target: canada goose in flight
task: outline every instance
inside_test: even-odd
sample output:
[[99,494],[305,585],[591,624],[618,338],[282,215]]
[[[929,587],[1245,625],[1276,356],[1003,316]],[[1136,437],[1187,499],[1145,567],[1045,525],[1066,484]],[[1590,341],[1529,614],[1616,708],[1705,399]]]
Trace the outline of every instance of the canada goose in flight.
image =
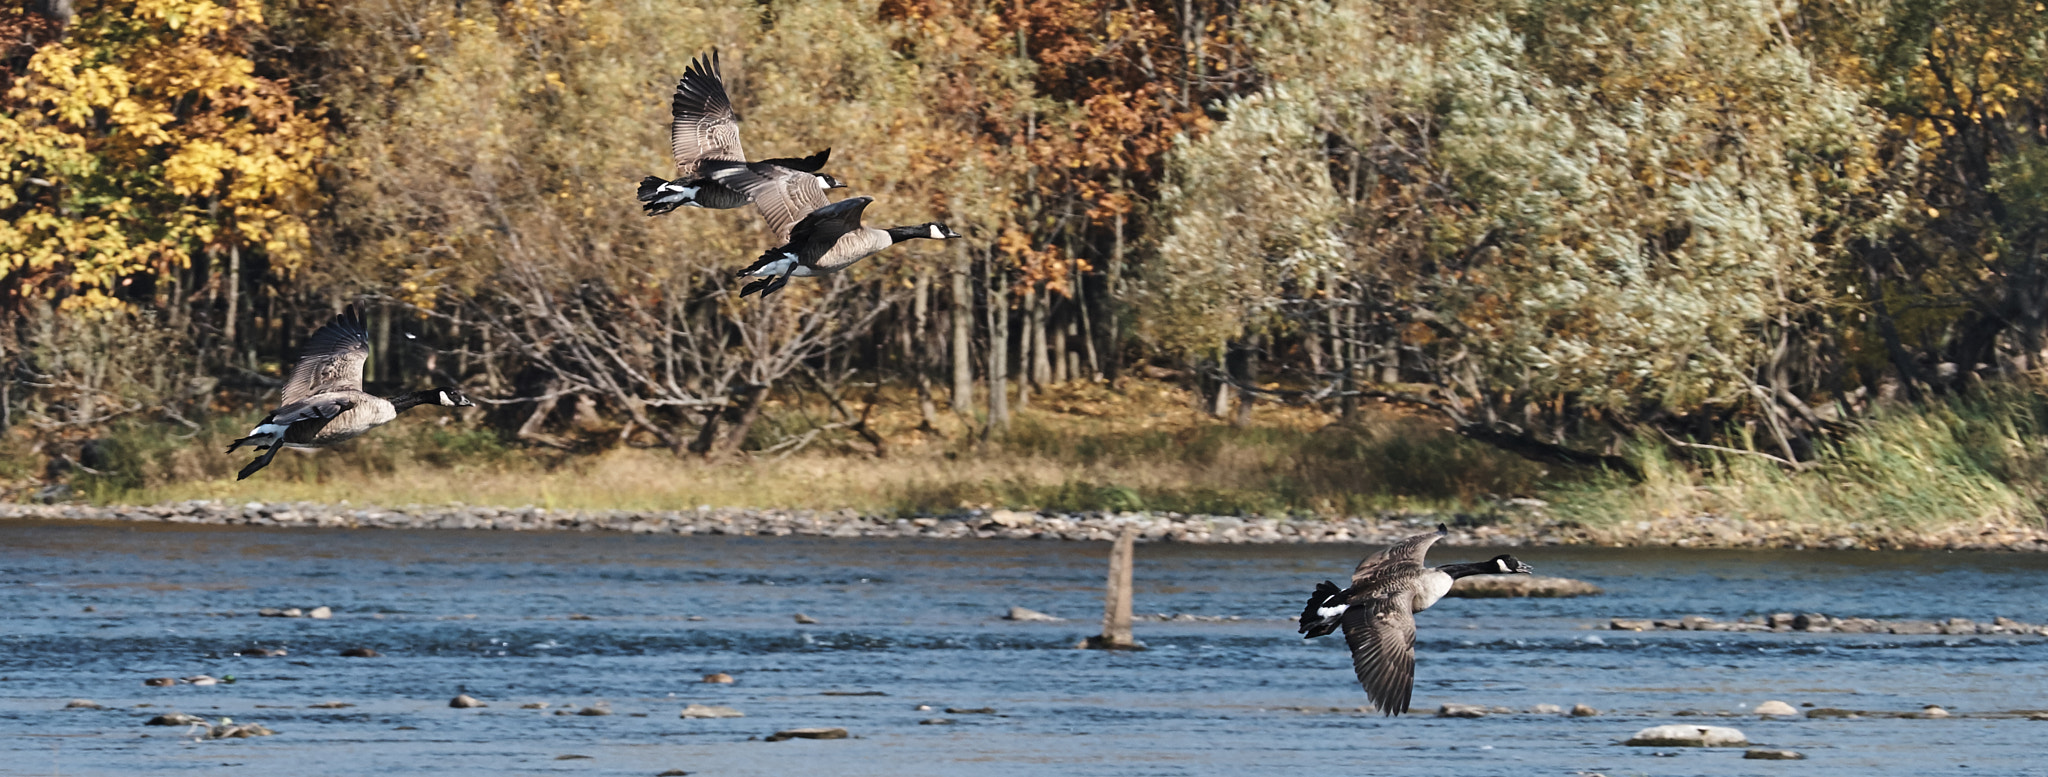
[[1309,599],[1298,624],[1306,639],[1326,635],[1341,626],[1353,658],[1355,674],[1375,707],[1390,716],[1409,711],[1414,674],[1415,613],[1429,608],[1450,590],[1455,579],[1476,574],[1530,574],[1534,568],[1506,554],[1484,562],[1447,564],[1432,568],[1422,566],[1427,550],[1448,532],[1442,523],[1435,532],[1410,537],[1363,560],[1354,570],[1351,587],[1341,590],[1328,580],[1320,584]]
[[241,470],[237,480],[244,479],[268,465],[282,447],[318,448],[349,440],[394,419],[398,413],[425,403],[458,408],[474,405],[455,387],[440,387],[383,398],[362,391],[363,368],[369,352],[368,334],[356,309],[352,305],[310,336],[284,388],[281,406],[265,417],[247,436],[231,443],[229,453],[247,443],[264,454]]
[[845,186],[831,176],[817,173],[828,161],[830,149],[802,159],[780,158],[748,164],[742,148],[738,120],[719,74],[717,51],[692,61],[678,83],[672,100],[671,149],[678,175],[671,181],[648,175],[639,184],[638,197],[649,216],[663,214],[682,206],[716,209],[738,208],[750,202],[750,196],[710,177],[707,165],[720,162],[740,165],[744,169],[759,168],[761,176],[800,182],[818,190],[815,207],[825,202],[821,190]]
[[911,239],[952,239],[962,237],[940,222],[881,229],[861,226],[862,211],[873,199],[862,195],[820,207],[801,218],[789,231],[785,244],[766,252],[750,266],[738,273],[737,277],[757,276],[762,279],[748,283],[741,292],[742,297],[758,292],[765,295],[780,289],[791,276],[821,276],[837,272],[898,242]]

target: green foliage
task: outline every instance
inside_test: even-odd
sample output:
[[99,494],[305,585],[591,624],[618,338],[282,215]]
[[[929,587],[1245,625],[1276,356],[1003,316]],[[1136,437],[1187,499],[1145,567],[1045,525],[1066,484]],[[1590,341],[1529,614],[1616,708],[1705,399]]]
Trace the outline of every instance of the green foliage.
[[1558,508],[1564,515],[1599,526],[1651,517],[1707,514],[1792,525],[1847,529],[1866,526],[1910,529],[2039,521],[2048,510],[2048,393],[2008,388],[1918,407],[1889,409],[1820,454],[1808,471],[1793,473],[1753,456],[1711,455],[1696,466],[1673,461],[1656,446],[1646,446],[1639,454],[1649,474],[1644,484],[1592,482],[1560,490]]

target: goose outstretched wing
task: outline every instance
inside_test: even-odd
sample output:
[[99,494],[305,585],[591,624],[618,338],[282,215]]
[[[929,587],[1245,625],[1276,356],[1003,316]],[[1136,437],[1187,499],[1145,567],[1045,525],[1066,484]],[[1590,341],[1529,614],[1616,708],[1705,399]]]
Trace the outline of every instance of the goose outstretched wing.
[[873,198],[863,196],[846,199],[817,208],[806,215],[791,228],[787,244],[797,251],[798,255],[812,261],[827,254],[845,234],[861,228],[862,213]]
[[1340,623],[1351,653],[1357,678],[1375,707],[1389,716],[1407,712],[1410,704],[1414,674],[1416,626],[1410,608],[1412,593],[1404,586],[1383,586],[1353,595]]
[[672,101],[671,148],[680,180],[698,177],[702,163],[708,160],[745,160],[740,137],[738,120],[719,73],[718,53],[715,49],[707,56],[699,57],[688,66],[678,83]]
[[300,357],[284,387],[281,405],[289,406],[320,394],[338,391],[361,391],[363,368],[369,354],[367,332],[357,308],[351,305],[311,336],[301,350]]
[[[715,181],[746,195],[778,238],[786,242],[797,223],[829,202],[817,176],[804,169],[822,167],[829,150],[802,160],[773,160],[751,163],[718,162],[705,164],[704,173]],[[783,162],[798,162],[800,166],[784,166]]]
[[1409,537],[1374,554],[1361,561],[1355,569],[1352,578],[1354,585],[1369,580],[1386,580],[1411,577],[1420,574],[1424,568],[1424,557],[1432,545],[1447,534],[1447,527],[1440,523],[1436,531]]

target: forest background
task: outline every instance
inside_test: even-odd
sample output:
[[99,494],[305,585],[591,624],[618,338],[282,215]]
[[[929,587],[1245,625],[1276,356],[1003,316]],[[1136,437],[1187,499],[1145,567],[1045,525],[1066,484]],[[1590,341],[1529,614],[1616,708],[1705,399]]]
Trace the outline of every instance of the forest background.
[[[1814,523],[2040,522],[2048,503],[2048,364],[2048,8],[2032,0],[1438,0],[1419,3],[1300,0],[36,0],[0,9],[0,469],[9,498],[127,502],[191,497],[667,507],[707,504],[938,511],[987,506],[1341,515],[1379,510],[1489,511],[1539,498],[1572,521],[1711,514]],[[732,274],[771,242],[750,210],[642,216],[633,184],[666,171],[667,98],[685,63],[716,47],[755,156],[797,156],[824,148],[876,223],[946,222],[968,239],[906,243],[843,274],[741,301]],[[461,385],[481,406],[457,415],[427,408],[343,450],[291,457],[241,485],[223,445],[259,417],[307,334],[350,302],[372,321],[371,390]]]

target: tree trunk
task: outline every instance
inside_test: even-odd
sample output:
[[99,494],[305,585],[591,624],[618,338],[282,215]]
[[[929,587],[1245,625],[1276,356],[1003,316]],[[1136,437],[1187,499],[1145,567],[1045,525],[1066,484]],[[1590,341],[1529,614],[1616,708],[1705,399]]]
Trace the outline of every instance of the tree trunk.
[[1050,339],[1051,351],[1052,383],[1059,384],[1067,382],[1071,376],[1068,360],[1067,334],[1068,326],[1061,316],[1050,314],[1047,332]]
[[1030,311],[1031,376],[1033,384],[1041,388],[1051,384],[1053,377],[1048,354],[1049,316],[1051,288],[1038,290],[1032,299],[1028,299]]
[[1135,650],[1144,649],[1135,639],[1131,629],[1134,544],[1137,533],[1136,527],[1125,526],[1112,546],[1105,589],[1103,628],[1100,635],[1087,638],[1079,647],[1086,649]]
[[241,260],[238,246],[231,245],[228,254],[226,281],[226,313],[223,331],[225,350],[231,355],[236,351],[237,337],[237,323],[239,315],[239,295]]
[[1111,253],[1106,271],[1104,288],[1100,304],[1102,319],[1101,335],[1103,342],[1101,349],[1101,359],[1098,364],[1103,377],[1112,383],[1120,377],[1122,365],[1121,335],[1118,311],[1119,301],[1119,286],[1124,263],[1125,247],[1124,235],[1125,215],[1118,212],[1113,219],[1113,235]]
[[[1089,379],[1099,381],[1102,376],[1102,368],[1095,340],[1095,334],[1088,308],[1088,296],[1085,292],[1085,277],[1080,271],[1078,257],[1073,264],[1074,311],[1078,319],[1078,333],[1085,357],[1085,365]],[[1076,369],[1074,376],[1077,380],[1080,376],[1080,370]]]
[[992,253],[988,261],[989,299],[987,307],[990,344],[987,357],[988,429],[1008,428],[1009,420],[1007,388],[1008,332],[1008,284],[1004,272],[996,266]]
[[1019,409],[1028,408],[1035,383],[1035,374],[1032,356],[1038,331],[1033,324],[1035,305],[1038,293],[1034,284],[1027,283],[1018,308],[1018,324],[1022,328],[1017,357],[1018,396],[1016,405]]
[[374,308],[372,325],[374,349],[366,363],[365,383],[387,381],[392,377],[388,374],[390,345],[390,314],[387,306],[379,305]]
[[971,255],[963,240],[958,248],[955,262],[951,271],[952,303],[950,312],[951,334],[952,391],[951,404],[954,412],[964,415],[971,414],[973,407],[973,380],[971,360],[972,314],[974,306],[974,295],[971,286]]
[[910,338],[911,348],[910,360],[918,395],[923,427],[929,430],[936,430],[937,413],[931,389],[930,370],[930,361],[926,347],[930,308],[931,270],[920,269],[914,281],[912,306],[914,335]]

